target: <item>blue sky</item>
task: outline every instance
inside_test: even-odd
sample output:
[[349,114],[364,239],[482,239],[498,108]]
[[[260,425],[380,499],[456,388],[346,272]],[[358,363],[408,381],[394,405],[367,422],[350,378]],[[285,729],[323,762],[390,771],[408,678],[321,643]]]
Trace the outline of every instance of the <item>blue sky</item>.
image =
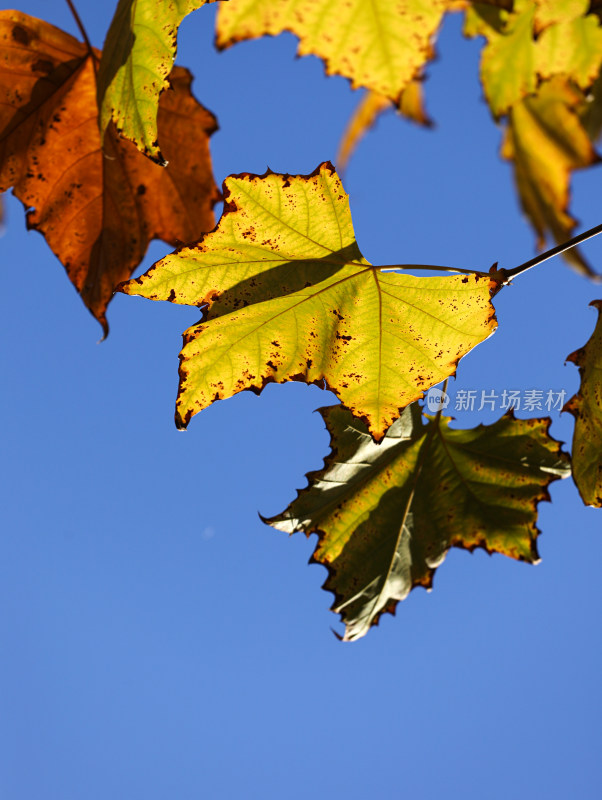
[[[333,395],[299,384],[269,385],[259,399],[247,391],[198,415],[183,435],[172,424],[181,332],[199,316],[195,310],[118,295],[109,309],[110,334],[106,342],[40,235],[26,232],[21,205],[8,197],[6,230],[1,241],[4,282],[0,300],[4,329],[1,346],[3,443],[0,518],[0,789],[7,800],[262,798],[363,800],[368,796],[478,799],[596,797],[600,787],[600,728],[602,512],[584,508],[570,480],[552,485],[553,504],[540,505],[540,564],[534,567],[478,552],[452,551],[437,573],[433,593],[417,590],[362,641],[348,646],[337,642],[323,567],[306,565],[316,538],[290,537],[264,526],[257,516],[279,513],[328,451],[328,438],[315,408],[336,401]],[[428,108],[438,127],[425,132],[389,114],[363,142],[345,176],[357,238],[364,255],[374,263],[429,263],[481,269],[520,264],[534,253],[533,235],[518,210],[510,169],[498,156],[501,135],[482,100],[477,77],[479,43],[463,41],[458,16],[446,21],[426,86]],[[335,155],[339,136],[358,98],[343,78],[326,78],[317,58],[296,59],[292,35],[248,43],[219,55],[212,48],[214,5],[192,14],[181,27],[178,61],[192,69],[196,96],[220,119],[212,147],[216,180],[240,171],[306,173]],[[587,304],[602,291],[555,260],[525,274],[495,299],[500,328],[462,362],[450,390],[577,390],[577,370],[564,359],[589,338],[597,315]],[[600,167],[575,177],[573,206],[582,230],[601,222]],[[101,46],[114,4],[79,0],[77,6],[94,44]],[[65,2],[32,0],[15,6],[77,34]],[[553,412],[552,435],[570,443],[573,418]],[[493,421],[501,412],[454,412],[460,426]],[[583,250],[602,273],[602,241],[593,240]],[[170,250],[155,242],[141,270]]]

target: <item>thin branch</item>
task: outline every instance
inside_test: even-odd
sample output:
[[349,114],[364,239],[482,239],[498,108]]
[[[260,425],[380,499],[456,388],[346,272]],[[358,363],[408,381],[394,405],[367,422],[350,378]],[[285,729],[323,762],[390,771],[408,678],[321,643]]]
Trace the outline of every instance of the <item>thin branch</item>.
[[555,256],[560,254],[589,239],[601,233],[602,233],[602,223],[592,228],[564,243],[544,252],[524,263],[518,266],[508,270],[502,269],[501,271],[506,279],[510,279]]
[[81,19],[72,1],[73,0],[66,0],[68,6],[74,18],[78,28],[82,36],[88,50],[93,60],[94,64],[96,64],[96,55],[90,41]]
[[[511,269],[500,269],[496,272],[505,282],[525,272],[533,267],[582,243],[602,232],[602,223],[566,242],[540,254],[518,266]],[[488,276],[492,273],[461,268],[419,264],[398,264],[396,265],[379,265],[380,270],[426,270],[454,273],[474,274],[480,276]]]

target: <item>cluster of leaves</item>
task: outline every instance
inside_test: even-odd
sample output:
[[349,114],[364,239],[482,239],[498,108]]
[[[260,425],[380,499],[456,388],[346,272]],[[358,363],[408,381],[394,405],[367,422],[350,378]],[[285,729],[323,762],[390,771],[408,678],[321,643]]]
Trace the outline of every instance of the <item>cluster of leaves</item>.
[[[191,76],[186,69],[174,68],[170,81],[173,91],[163,93],[154,117],[170,167],[165,169],[146,158],[110,125],[101,140],[97,100],[100,53],[47,23],[15,11],[1,11],[0,22],[0,190],[12,189],[27,209],[27,227],[39,230],[64,266],[83,300],[107,332],[106,309],[117,283],[129,277],[141,261],[151,239],[157,236],[174,245],[197,238],[215,224],[212,209],[219,196],[211,170],[208,139],[216,127],[215,117],[192,98],[190,91]],[[193,140],[197,146],[185,149],[182,143]]]
[[[44,22],[15,11],[0,11],[0,191],[12,187],[27,209],[27,225],[42,232],[90,310],[106,329],[106,308],[114,291],[199,307],[203,318],[184,334],[176,415],[179,428],[213,402],[249,389],[259,393],[268,382],[302,381],[329,388],[342,403],[321,411],[331,436],[331,454],[284,513],[265,521],[282,530],[319,534],[314,560],[330,570],[326,585],[346,626],[345,640],[358,639],[415,586],[431,587],[433,573],[450,547],[481,548],[529,562],[537,561],[537,507],[552,480],[570,474],[569,458],[548,434],[549,419],[519,420],[508,414],[493,425],[458,431],[440,414],[424,423],[418,401],[429,388],[454,375],[459,359],[496,330],[492,299],[515,275],[494,268],[488,273],[421,265],[372,266],[362,255],[355,240],[347,196],[333,165],[324,162],[311,175],[230,175],[220,196],[213,179],[208,146],[216,118],[192,97],[190,73],[174,64],[178,25],[205,0],[119,0],[102,53],[72,37]],[[520,199],[542,246],[547,235],[564,242],[576,225],[568,210],[570,172],[598,161],[594,146],[601,115],[602,25],[588,0],[395,0],[218,0],[217,47],[288,29],[300,37],[299,53],[320,55],[329,74],[340,74],[367,91],[342,141],[342,163],[377,116],[392,105],[420,124],[430,124],[423,102],[422,82],[444,14],[464,11],[466,35],[484,37],[481,71],[483,90],[493,116],[504,124],[503,156],[513,162]],[[585,503],[602,507],[602,325],[600,321],[588,345],[570,357],[582,371],[581,391],[565,408],[577,417],[571,469]],[[128,280],[154,236],[179,247],[138,279]],[[569,257],[582,274],[598,277],[575,248]],[[434,277],[403,274],[407,268],[456,273]],[[214,229],[213,206],[223,196],[224,213]]]

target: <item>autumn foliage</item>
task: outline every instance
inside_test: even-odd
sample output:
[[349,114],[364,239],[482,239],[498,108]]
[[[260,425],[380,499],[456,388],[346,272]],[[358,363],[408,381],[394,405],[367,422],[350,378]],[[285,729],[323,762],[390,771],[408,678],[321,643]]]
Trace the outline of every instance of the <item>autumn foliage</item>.
[[151,238],[161,238],[174,245],[193,240],[215,224],[212,209],[219,196],[212,174],[208,141],[217,124],[213,115],[194,100],[190,92],[191,74],[179,67],[173,71],[170,84],[172,91],[163,93],[158,113],[163,149],[171,164],[164,169],[144,157],[110,125],[101,147],[97,100],[97,70],[100,54],[55,27],[17,12],[0,11],[0,126],[3,132],[0,144],[0,190],[11,188],[28,210],[27,225],[42,232],[89,309],[107,331],[105,312],[117,283],[129,277],[143,258]]
[[[217,119],[192,96],[190,72],[174,65],[178,26],[187,14],[207,4],[201,0],[119,0],[102,52],[91,47],[82,26],[82,42],[44,21],[16,11],[0,11],[0,192],[11,188],[26,208],[27,227],[41,231],[90,311],[107,332],[106,310],[114,291],[198,307],[203,318],[185,332],[175,418],[179,428],[212,403],[248,389],[259,394],[268,382],[304,381],[332,390],[341,404],[321,411],[332,441],[323,469],[308,475],[309,484],[283,513],[265,521],[279,530],[319,534],[314,560],[329,569],[325,588],[332,592],[349,641],[361,637],[416,586],[431,587],[433,573],[451,547],[481,548],[527,562],[537,561],[537,503],[549,499],[548,483],[572,473],[585,504],[602,507],[602,333],[599,322],[590,341],[570,357],[581,371],[581,389],[565,408],[576,417],[572,457],[549,435],[549,419],[518,420],[510,413],[492,425],[466,430],[452,429],[441,412],[426,419],[418,402],[427,390],[454,375],[459,360],[496,330],[493,297],[520,273],[410,264],[371,265],[357,247],[346,193],[335,167],[326,161],[308,175],[230,175],[220,194],[213,179],[209,142]],[[327,73],[341,75],[366,92],[342,137],[338,168],[342,171],[362,138],[382,114],[393,109],[423,126],[430,125],[422,78],[435,53],[437,32],[446,13],[463,13],[465,35],[483,42],[480,79],[493,119],[503,127],[502,157],[512,163],[519,202],[531,222],[539,248],[571,239],[576,225],[569,208],[571,174],[599,162],[596,141],[602,121],[602,25],[597,4],[584,0],[373,0],[218,0],[216,46],[223,49],[243,40],[290,31],[299,38],[299,54],[319,55]],[[178,247],[139,278],[130,279],[154,237]],[[564,256],[588,280],[599,281],[600,275],[574,246]],[[216,226],[212,207],[223,198],[224,212]]]

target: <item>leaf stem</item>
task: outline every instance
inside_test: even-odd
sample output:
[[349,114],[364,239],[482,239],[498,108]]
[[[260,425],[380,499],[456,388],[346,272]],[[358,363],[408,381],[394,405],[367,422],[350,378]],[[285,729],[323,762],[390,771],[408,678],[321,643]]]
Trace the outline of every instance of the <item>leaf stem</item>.
[[488,276],[490,273],[477,270],[460,268],[418,264],[398,264],[396,265],[380,265],[377,269],[384,270],[412,269],[421,270],[427,270],[471,274],[475,274],[481,276]]
[[77,26],[82,36],[88,50],[95,64],[96,64],[96,55],[81,19],[72,1],[73,0],[66,0],[68,6],[73,16]]
[[[435,417],[435,423],[438,429],[439,427],[440,421],[441,415],[442,417],[443,406],[440,404]],[[446,378],[443,387],[442,391],[444,395],[447,393],[447,389],[449,380],[449,378]]]
[[506,279],[510,279],[555,256],[560,254],[585,241],[601,233],[602,233],[602,223],[592,228],[562,244],[542,253],[526,262],[518,266],[508,270],[502,269],[501,271]]

